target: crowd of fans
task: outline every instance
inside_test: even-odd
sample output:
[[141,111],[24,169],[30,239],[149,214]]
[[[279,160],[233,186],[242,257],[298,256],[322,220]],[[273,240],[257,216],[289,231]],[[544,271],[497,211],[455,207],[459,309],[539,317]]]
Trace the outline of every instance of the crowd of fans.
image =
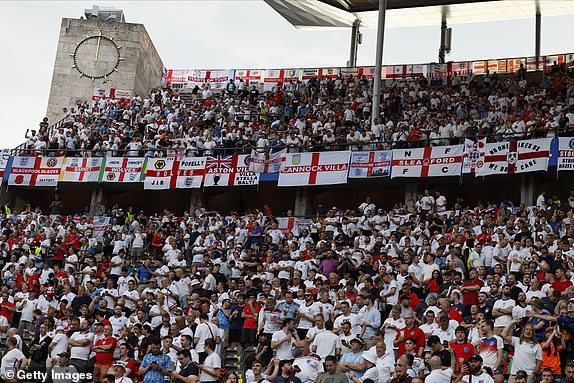
[[[157,383],[166,381],[196,383],[337,383],[552,382],[574,382],[574,209],[574,191],[566,200],[540,193],[534,207],[514,206],[511,201],[467,207],[462,199],[450,204],[440,192],[424,191],[411,212],[400,206],[387,212],[369,198],[354,210],[318,208],[316,217],[283,231],[269,206],[241,214],[212,212],[198,207],[178,218],[168,211],[155,215],[116,206],[109,209],[110,224],[100,228],[88,217],[55,215],[63,209],[65,201],[56,198],[49,215],[37,210],[12,211],[8,203],[2,207],[0,329],[6,348],[0,366],[0,378],[14,382],[14,370],[91,373],[90,382]],[[227,350],[253,350],[237,372],[224,368]]]
[[287,148],[291,151],[315,151],[339,149],[367,150],[426,145],[442,145],[463,143],[465,138],[488,137],[490,141],[572,134],[574,130],[574,87],[571,74],[565,65],[555,65],[540,83],[528,83],[525,68],[511,75],[488,74],[481,76],[454,76],[447,86],[430,86],[433,82],[425,78],[397,79],[383,88],[382,114],[373,120],[371,114],[372,80],[362,77],[313,78],[307,82],[288,82],[279,84],[270,91],[261,93],[259,87],[246,85],[243,81],[230,81],[223,92],[212,90],[208,85],[193,88],[190,99],[171,89],[153,91],[150,95],[117,100],[101,99],[92,103],[84,102],[64,110],[64,121],[53,130],[48,130],[49,122],[44,118],[39,129],[26,132],[27,142],[20,149],[20,154],[37,154],[77,156],[83,155],[150,156],[182,154],[188,156],[197,156],[239,152],[249,153],[252,148]]

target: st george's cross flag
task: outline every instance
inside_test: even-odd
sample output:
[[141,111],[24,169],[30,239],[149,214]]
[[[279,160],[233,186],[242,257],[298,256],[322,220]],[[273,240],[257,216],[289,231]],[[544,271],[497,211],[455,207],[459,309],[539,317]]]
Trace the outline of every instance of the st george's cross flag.
[[351,160],[348,178],[361,178],[382,177],[386,177],[390,176],[391,163],[392,157],[392,151],[353,152],[351,156]]
[[101,168],[99,180],[100,182],[121,183],[131,183],[140,182],[144,166],[145,158],[135,157],[106,157]]
[[14,157],[8,179],[8,185],[17,186],[34,186],[39,187],[44,186],[49,187],[53,187],[57,186],[60,172],[63,161],[63,157]]
[[286,149],[281,150],[273,153],[270,153],[266,150],[262,152],[256,149],[252,149],[251,156],[249,166],[250,171],[257,173],[276,173],[281,171],[284,169],[286,161]]
[[295,186],[322,185],[343,184],[347,182],[347,176],[351,154],[351,151],[337,151],[333,152],[307,153],[287,153],[285,169],[279,175],[278,182],[278,186]]
[[178,160],[176,175],[176,188],[184,189],[193,188],[201,188],[205,173],[206,157],[183,157]]
[[476,176],[481,176],[501,174],[507,174],[524,173],[543,170],[547,171],[550,153],[551,138],[492,143],[487,143],[485,148],[484,161],[477,164]]
[[101,166],[104,159],[100,157],[66,157],[64,160],[59,177],[59,182],[97,182],[99,177]]
[[174,167],[177,161],[175,157],[167,157],[165,158],[148,158],[146,162],[144,185],[144,189],[149,190],[162,190],[175,188]]
[[462,165],[463,145],[456,145],[454,146],[441,146],[410,149],[394,149],[391,172],[391,178],[400,177],[426,177],[449,176],[460,176]]

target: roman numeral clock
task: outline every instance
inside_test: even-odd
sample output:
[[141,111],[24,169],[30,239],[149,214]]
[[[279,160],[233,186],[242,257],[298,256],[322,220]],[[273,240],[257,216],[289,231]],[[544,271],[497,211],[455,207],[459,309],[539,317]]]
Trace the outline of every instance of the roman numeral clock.
[[118,71],[118,66],[123,59],[120,53],[121,47],[116,44],[113,37],[104,36],[100,30],[98,35],[88,36],[79,42],[76,47],[72,56],[74,63],[73,67],[79,72],[80,76],[89,78],[93,81],[97,79],[107,79],[113,73]]

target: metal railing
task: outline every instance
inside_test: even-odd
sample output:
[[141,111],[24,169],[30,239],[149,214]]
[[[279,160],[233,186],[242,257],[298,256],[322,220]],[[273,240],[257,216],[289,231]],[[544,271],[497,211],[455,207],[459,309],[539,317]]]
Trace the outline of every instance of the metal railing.
[[[47,133],[49,137],[53,132],[54,130],[59,129],[63,124],[64,126],[64,120],[66,120],[66,117],[62,118],[62,119],[48,127],[46,133]],[[17,146],[16,148],[12,149],[12,151],[25,150],[26,150],[26,147],[27,141]]]
[[258,147],[252,143],[243,146],[221,145],[212,150],[200,149],[193,149],[181,150],[168,148],[144,149],[137,150],[124,148],[120,149],[99,149],[95,150],[87,149],[22,149],[16,148],[11,151],[11,156],[84,157],[157,157],[184,156],[193,157],[241,154],[250,154],[252,150],[265,151],[271,150],[276,151],[287,149],[288,153],[309,152],[334,151],[340,150],[363,151],[423,148],[430,146],[440,146],[464,144],[465,139],[477,140],[486,138],[488,143],[506,141],[514,141],[526,139],[546,138],[547,137],[574,136],[574,127],[563,129],[556,128],[544,131],[533,131],[521,133],[498,133],[480,134],[469,136],[399,141],[389,141],[377,140],[361,143],[349,143],[342,139],[337,142],[325,144],[321,143],[297,146],[281,145]]

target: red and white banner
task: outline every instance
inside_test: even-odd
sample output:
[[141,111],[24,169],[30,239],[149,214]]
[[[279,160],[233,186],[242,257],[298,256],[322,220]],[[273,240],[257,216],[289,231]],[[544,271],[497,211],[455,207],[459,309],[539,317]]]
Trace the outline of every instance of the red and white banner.
[[207,81],[210,85],[211,89],[224,89],[229,81],[234,78],[234,70],[210,70],[208,75]]
[[236,70],[235,73],[235,78],[237,81],[242,80],[244,81],[246,85],[258,85],[261,81],[262,74],[263,70]]
[[249,169],[250,155],[232,155],[228,156],[210,156],[206,157],[206,170],[204,180],[204,186],[208,187],[213,186],[247,186],[259,184],[259,174],[251,172]]
[[340,151],[336,152],[306,153],[288,153],[285,168],[279,175],[278,182],[278,186],[295,186],[320,185],[343,184],[347,182],[347,176],[351,152],[349,151]]
[[306,69],[301,69],[301,81],[306,82],[310,80],[311,78],[319,76],[319,69],[315,68],[304,68]]
[[8,180],[8,185],[17,186],[42,186],[53,187],[57,186],[60,172],[63,161],[63,157],[14,157]]
[[281,171],[284,169],[286,161],[286,149],[273,153],[263,152],[253,149],[251,155],[249,166],[250,171],[257,173],[276,173]]
[[132,183],[141,181],[142,174],[144,167],[145,158],[131,157],[106,157],[101,169],[99,181],[102,182],[125,183]]
[[311,225],[313,224],[313,220],[306,218],[284,217],[277,217],[278,227],[285,235],[290,232],[296,235],[299,235],[300,230],[304,229],[309,230]]
[[390,176],[392,156],[392,151],[352,152],[351,158],[350,169],[348,175],[349,178],[361,178],[382,177],[386,177]]
[[162,190],[175,188],[175,184],[174,169],[176,161],[175,157],[168,157],[166,158],[147,158],[144,182],[144,189],[149,190]]
[[92,101],[98,101],[103,98],[104,99],[131,99],[132,94],[130,90],[124,90],[112,88],[94,88],[92,97]]
[[432,63],[434,64],[429,64],[428,73],[430,78],[438,78],[444,76],[445,76],[449,73],[448,70],[448,64]]
[[340,69],[338,68],[320,68],[319,71],[319,77],[326,77],[335,78],[339,75],[340,71]]
[[59,177],[59,182],[98,182],[100,172],[103,158],[99,157],[66,157],[64,160]]
[[464,148],[462,172],[465,174],[471,173],[475,173],[477,168],[477,164],[484,162],[485,149],[486,143],[486,138],[476,141],[468,139],[465,139],[465,144]]
[[458,176],[461,174],[463,150],[463,145],[457,145],[453,146],[443,146],[409,149],[393,149],[392,160],[391,178],[400,177],[426,177],[449,176]]
[[366,77],[366,78],[370,79],[374,78],[375,72],[375,67],[364,67],[360,68],[360,73],[361,75]]
[[284,70],[280,69],[274,70],[276,69],[271,69],[273,70],[263,70],[264,91],[269,91],[273,89],[277,84],[277,83],[282,84],[283,82],[284,74]]
[[177,168],[176,175],[177,173],[176,182],[176,188],[181,188],[185,189],[190,188],[200,188],[204,178],[206,161],[206,157],[185,157],[178,160]]
[[502,174],[524,173],[543,170],[547,171],[550,151],[551,138],[540,139],[495,143],[487,143],[485,149],[484,162],[477,162],[476,176],[480,176]]

